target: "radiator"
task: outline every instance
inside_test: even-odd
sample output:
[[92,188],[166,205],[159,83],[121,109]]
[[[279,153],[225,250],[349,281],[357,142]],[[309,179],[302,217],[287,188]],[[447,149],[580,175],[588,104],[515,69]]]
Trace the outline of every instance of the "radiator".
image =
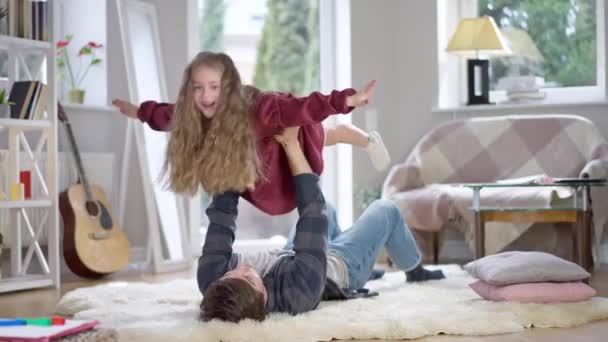
[[[116,171],[114,167],[114,154],[108,153],[82,153],[81,157],[89,182],[100,186],[105,192],[111,204],[113,211],[116,212],[117,207],[115,199],[115,193],[114,174]],[[61,192],[77,182],[77,171],[71,154],[61,152],[58,156],[58,191]],[[9,214],[8,209],[0,209],[0,232],[4,237],[4,243],[10,248],[11,234],[11,230],[9,226]],[[48,209],[32,208],[26,209],[34,230],[36,229],[44,216],[44,212]],[[3,164],[0,155],[0,185],[6,190],[8,182],[7,175],[7,160]],[[32,194],[34,198],[42,193],[40,185],[36,182],[37,178],[32,171]],[[24,222],[22,221],[22,243],[25,244],[29,243],[30,237]],[[45,228],[38,240],[40,244],[46,244],[47,240],[47,233]],[[44,176],[45,159],[42,155],[38,164]],[[27,169],[26,158],[22,156],[22,160],[20,163],[22,169]],[[60,219],[60,227],[62,227],[61,217]]]

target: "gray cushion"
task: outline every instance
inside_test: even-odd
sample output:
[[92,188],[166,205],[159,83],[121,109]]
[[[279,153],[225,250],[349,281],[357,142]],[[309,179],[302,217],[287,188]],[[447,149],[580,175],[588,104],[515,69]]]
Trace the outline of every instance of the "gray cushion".
[[511,251],[487,256],[464,265],[464,269],[472,276],[493,285],[506,285],[536,282],[559,282],[578,281],[589,277],[590,275],[586,270],[576,264],[547,253],[541,252],[527,252]]

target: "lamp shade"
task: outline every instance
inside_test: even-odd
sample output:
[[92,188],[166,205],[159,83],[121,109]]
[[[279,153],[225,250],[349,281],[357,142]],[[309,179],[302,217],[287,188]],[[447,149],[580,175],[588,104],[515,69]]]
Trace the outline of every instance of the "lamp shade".
[[543,62],[544,58],[542,54],[532,39],[527,32],[521,29],[510,27],[505,28],[501,28],[501,32],[508,42],[508,44],[513,56],[523,57],[535,62]]
[[486,54],[509,54],[510,52],[508,45],[497,26],[493,18],[488,16],[484,16],[477,18],[466,18],[461,20],[447,47],[446,51],[460,53],[475,53],[482,52]]

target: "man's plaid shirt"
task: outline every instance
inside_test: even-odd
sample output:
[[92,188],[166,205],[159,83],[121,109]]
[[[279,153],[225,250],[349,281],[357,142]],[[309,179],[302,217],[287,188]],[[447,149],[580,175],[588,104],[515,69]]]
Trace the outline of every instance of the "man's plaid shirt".
[[[315,309],[321,300],[326,281],[328,225],[326,205],[318,183],[319,177],[313,173],[294,176],[299,216],[295,238],[293,252],[285,254],[277,260],[262,279],[268,291],[267,312],[283,312],[295,314]],[[200,291],[204,294],[209,285],[237,266],[238,256],[232,252],[239,194],[235,192],[227,192],[215,196],[206,212],[210,221],[202,254],[198,263],[197,279]]]

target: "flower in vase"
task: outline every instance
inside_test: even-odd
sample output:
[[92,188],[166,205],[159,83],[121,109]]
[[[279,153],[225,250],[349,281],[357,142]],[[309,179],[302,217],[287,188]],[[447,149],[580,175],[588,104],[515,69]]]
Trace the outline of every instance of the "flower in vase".
[[66,79],[71,89],[81,89],[81,85],[91,67],[101,63],[101,59],[95,56],[96,50],[102,48],[104,45],[91,41],[84,45],[78,50],[78,54],[74,57],[70,58],[68,47],[74,35],[66,35],[64,40],[60,40],[56,43],[57,53],[57,64],[60,71],[59,77]]

